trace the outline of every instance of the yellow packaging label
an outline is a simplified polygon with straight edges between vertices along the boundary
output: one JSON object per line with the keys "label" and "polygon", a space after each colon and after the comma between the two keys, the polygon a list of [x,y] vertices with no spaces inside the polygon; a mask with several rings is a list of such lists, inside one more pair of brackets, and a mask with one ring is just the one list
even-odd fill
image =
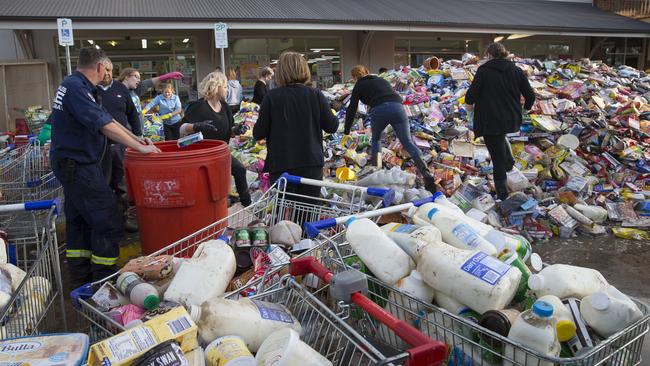
{"label": "yellow packaging label", "polygon": [[188,352],[198,347],[197,334],[198,328],[191,319],[189,315],[183,307],[178,307],[154,318],[137,327],[128,330],[91,346],[88,359],[88,366],[100,366],[108,364],[112,366],[129,366],[140,356],[157,345],[169,340],[174,340],[178,342],[183,352]]}
{"label": "yellow packaging label", "polygon": [[253,359],[252,353],[250,352],[241,338],[234,336],[228,336],[219,338],[212,342],[206,349],[206,358],[208,365],[227,365],[229,362],[242,359]]}

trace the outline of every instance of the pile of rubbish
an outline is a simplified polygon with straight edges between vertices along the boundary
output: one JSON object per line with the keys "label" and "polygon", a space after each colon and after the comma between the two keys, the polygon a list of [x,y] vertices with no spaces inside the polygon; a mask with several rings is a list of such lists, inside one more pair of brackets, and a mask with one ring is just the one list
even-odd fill
{"label": "pile of rubbish", "polygon": [[[495,226],[516,230],[529,239],[544,239],[553,236],[570,237],[578,234],[603,235],[611,225],[613,234],[623,238],[648,239],[650,223],[650,76],[626,66],[612,67],[585,59],[577,61],[544,61],[516,58],[517,65],[526,73],[537,97],[534,107],[525,117],[521,130],[508,136],[516,166],[508,175],[508,186],[512,194],[505,202],[496,205],[490,196],[493,186],[489,154],[481,139],[475,139],[472,130],[472,114],[464,104],[464,96],[478,67],[476,57],[468,54],[463,59],[444,62],[438,70],[405,67],[381,74],[403,98],[414,142],[420,148],[442,191],[466,212]],[[326,136],[326,179],[364,185],[369,174],[384,174],[369,166],[370,122],[366,106],[361,105],[350,137],[338,133]],[[424,193],[413,188],[414,177],[401,178],[417,171],[389,127],[383,136],[382,165],[402,180],[393,181],[373,176],[372,184],[396,189],[399,202],[406,202]],[[254,142],[249,132],[232,142],[232,149],[250,170],[258,175],[253,188],[264,182],[260,167],[265,155],[264,146]],[[331,100],[342,127],[353,84],[337,84],[323,93]],[[257,117],[257,105],[246,104],[236,119],[252,128]]]}

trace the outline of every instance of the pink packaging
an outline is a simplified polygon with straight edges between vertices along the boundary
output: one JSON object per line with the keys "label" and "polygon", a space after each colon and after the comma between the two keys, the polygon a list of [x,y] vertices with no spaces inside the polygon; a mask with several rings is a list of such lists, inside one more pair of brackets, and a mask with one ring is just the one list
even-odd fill
{"label": "pink packaging", "polygon": [[113,320],[114,320],[122,325],[125,325],[129,323],[134,320],[137,320],[142,318],[145,312],[145,310],[133,304],[129,304],[113,309],[115,312],[112,316]]}

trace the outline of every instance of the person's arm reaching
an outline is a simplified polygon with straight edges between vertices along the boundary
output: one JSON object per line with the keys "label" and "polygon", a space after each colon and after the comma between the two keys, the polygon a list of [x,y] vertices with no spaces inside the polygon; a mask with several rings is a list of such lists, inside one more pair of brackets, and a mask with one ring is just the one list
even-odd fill
{"label": "person's arm reaching", "polygon": [[345,121],[344,132],[346,135],[349,134],[351,129],[357,112],[360,95],[359,89],[359,84],[358,81],[353,89],[351,98],[348,107],[346,111],[346,117]]}
{"label": "person's arm reaching", "polygon": [[520,91],[522,95],[523,95],[525,99],[524,108],[525,111],[528,111],[532,108],[535,101],[535,95],[534,91],[530,85],[529,81],[524,72],[520,70]]}
{"label": "person's arm reaching", "polygon": [[158,95],[142,109],[142,113],[145,114],[146,114],[152,109],[156,107],[159,103],[162,96],[160,95]]}
{"label": "person's arm reaching", "polygon": [[322,130],[328,133],[334,133],[338,130],[339,122],[337,117],[333,114],[331,109],[329,103],[321,91],[317,91],[319,99],[320,109],[321,113],[320,118],[320,125]]}
{"label": "person's arm reaching", "polygon": [[180,115],[182,112],[182,107],[180,99],[178,96],[179,95],[174,95],[175,101],[175,110],[170,113],[171,116],[178,115]]}
{"label": "person's arm reaching", "polygon": [[270,132],[271,118],[271,112],[270,114],[271,105],[270,98],[264,98],[259,111],[259,115],[258,119],[253,128],[253,136],[256,141],[262,140],[268,138]]}
{"label": "person's arm reaching", "polygon": [[119,123],[114,120],[103,126],[100,130],[107,138],[122,144],[144,154],[153,153],[158,153],[161,151],[147,139],[140,140],[127,129]]}
{"label": "person's arm reaching", "polygon": [[470,105],[474,105],[480,93],[482,80],[482,73],[480,68],[476,73],[472,83],[469,88],[465,95],[465,104]]}

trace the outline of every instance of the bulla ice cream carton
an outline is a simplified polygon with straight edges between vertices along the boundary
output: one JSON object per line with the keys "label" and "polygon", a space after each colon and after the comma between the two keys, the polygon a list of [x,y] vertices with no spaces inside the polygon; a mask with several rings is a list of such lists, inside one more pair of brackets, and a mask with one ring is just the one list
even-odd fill
{"label": "bulla ice cream carton", "polygon": [[187,312],[183,307],[176,307],[170,311],[160,315],[142,324],[91,346],[88,359],[88,366],[129,366],[142,355],[159,344],[169,340],[174,340],[179,344],[183,352],[189,352],[198,347],[197,334],[198,329]]}
{"label": "bulla ice cream carton", "polygon": [[0,366],[78,366],[83,365],[87,357],[89,342],[88,335],[76,333],[74,334],[57,334],[18,338],[0,341]]}

